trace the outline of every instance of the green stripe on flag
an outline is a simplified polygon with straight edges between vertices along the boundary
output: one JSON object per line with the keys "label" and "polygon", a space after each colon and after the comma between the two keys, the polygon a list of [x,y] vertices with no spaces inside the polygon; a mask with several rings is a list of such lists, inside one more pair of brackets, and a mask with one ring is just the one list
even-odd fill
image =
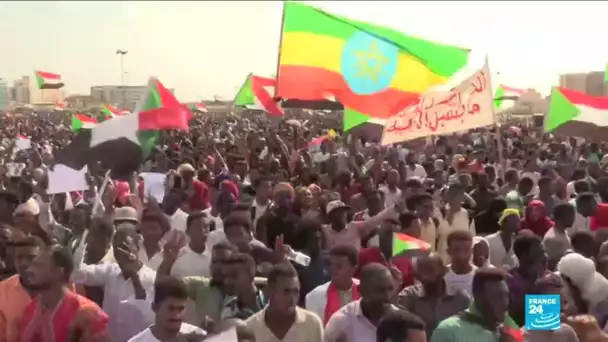
{"label": "green stripe on flag", "polygon": [[344,132],[345,132],[355,127],[365,123],[370,120],[370,116],[348,108],[344,108],[343,128]]}
{"label": "green stripe on flag", "polygon": [[72,118],[71,125],[72,131],[76,132],[77,131],[81,130],[83,127],[83,123],[77,116],[73,115]]}
{"label": "green stripe on flag", "polygon": [[496,90],[495,94],[494,95],[494,108],[496,109],[501,108],[503,100],[502,97],[504,97],[505,91],[503,87],[501,86],[499,86]]}
{"label": "green stripe on flag", "polygon": [[234,100],[234,106],[241,106],[254,105],[256,101],[255,102],[255,97],[252,91],[252,74],[249,74],[246,80],[239,90]]}
{"label": "green stripe on flag", "polygon": [[554,87],[552,90],[551,95],[549,109],[544,121],[544,132],[551,132],[563,124],[573,119],[580,114],[580,109],[565,97],[558,88]]}
{"label": "green stripe on flag", "polygon": [[155,83],[153,88],[149,90],[147,96],[146,101],[141,109],[141,111],[151,110],[153,109],[160,108],[162,107],[162,103],[161,98]]}

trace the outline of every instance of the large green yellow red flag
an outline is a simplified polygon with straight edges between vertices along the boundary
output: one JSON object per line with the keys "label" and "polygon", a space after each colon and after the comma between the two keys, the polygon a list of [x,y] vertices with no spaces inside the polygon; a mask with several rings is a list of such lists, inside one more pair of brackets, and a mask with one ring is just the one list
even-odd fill
{"label": "large green yellow red flag", "polygon": [[437,43],[409,36],[388,28],[346,18],[300,3],[288,1],[284,3],[284,11],[276,94],[279,98],[307,100],[320,100],[334,97],[345,106],[345,115],[359,115],[355,120],[347,120],[351,123],[361,124],[372,118],[385,119],[418,99],[419,95],[430,87],[443,83],[468,63],[469,50]]}

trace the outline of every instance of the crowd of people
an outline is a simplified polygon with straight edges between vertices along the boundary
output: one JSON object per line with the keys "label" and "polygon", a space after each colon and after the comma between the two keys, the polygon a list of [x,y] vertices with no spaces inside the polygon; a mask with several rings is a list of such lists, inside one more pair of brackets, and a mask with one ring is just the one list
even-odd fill
{"label": "crowd of people", "polygon": [[[345,132],[312,146],[309,142],[333,129],[339,132],[340,120],[329,114],[300,113],[285,120],[270,120],[263,115],[198,116],[191,121],[190,132],[163,132],[153,153],[136,169],[106,171],[103,164],[89,165],[87,191],[47,195],[48,172],[54,168],[53,155],[71,140],[70,129],[48,114],[6,115],[1,129],[0,263],[0,342],[98,342],[201,341],[316,342],[395,342],[534,341],[592,342],[608,340],[608,247],[608,185],[606,145],[579,139],[554,137],[527,126],[514,130],[481,130],[390,146],[379,146],[372,138]],[[561,294],[562,322],[557,331],[524,330],[526,294]],[[429,243],[429,253],[393,256],[393,233],[402,233]],[[166,175],[162,200],[149,196],[140,172],[158,172]],[[15,136],[29,136],[33,148],[15,151]],[[25,165],[18,172],[6,166],[12,162]]]}

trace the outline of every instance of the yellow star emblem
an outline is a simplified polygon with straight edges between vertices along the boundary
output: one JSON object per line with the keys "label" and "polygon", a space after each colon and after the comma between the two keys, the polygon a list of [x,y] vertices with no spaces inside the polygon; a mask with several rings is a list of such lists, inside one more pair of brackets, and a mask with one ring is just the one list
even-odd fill
{"label": "yellow star emblem", "polygon": [[389,59],[383,54],[378,45],[378,40],[373,40],[365,51],[355,51],[354,54],[357,60],[357,77],[367,77],[375,83],[379,81],[380,76],[385,70],[386,65],[389,63]]}

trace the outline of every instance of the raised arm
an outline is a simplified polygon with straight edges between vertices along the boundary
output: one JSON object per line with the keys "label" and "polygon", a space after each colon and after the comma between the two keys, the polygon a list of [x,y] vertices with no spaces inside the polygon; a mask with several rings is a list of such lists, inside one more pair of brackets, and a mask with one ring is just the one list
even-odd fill
{"label": "raised arm", "polygon": [[376,215],[367,219],[363,221],[353,221],[349,223],[350,226],[358,231],[361,237],[368,236],[368,234],[380,224],[384,221],[388,219],[397,217],[403,210],[405,201],[402,203],[385,209]]}

